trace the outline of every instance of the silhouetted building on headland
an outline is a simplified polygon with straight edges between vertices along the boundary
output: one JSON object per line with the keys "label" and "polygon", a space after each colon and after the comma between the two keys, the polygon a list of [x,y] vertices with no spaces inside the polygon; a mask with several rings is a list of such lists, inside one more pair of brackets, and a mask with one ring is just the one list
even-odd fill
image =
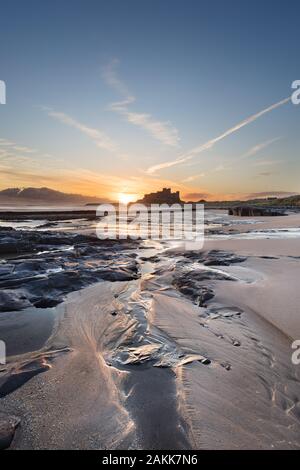
{"label": "silhouetted building on headland", "polygon": [[160,191],[158,191],[153,193],[145,194],[143,198],[137,201],[138,203],[149,204],[173,204],[178,203],[180,204],[184,202],[180,200],[180,196],[179,191],[173,192],[171,192],[171,188],[164,188]]}

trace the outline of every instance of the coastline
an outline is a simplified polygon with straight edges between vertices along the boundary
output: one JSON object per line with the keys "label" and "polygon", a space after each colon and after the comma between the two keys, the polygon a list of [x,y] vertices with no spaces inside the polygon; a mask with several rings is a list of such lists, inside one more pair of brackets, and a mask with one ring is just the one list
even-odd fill
{"label": "coastline", "polygon": [[[299,290],[297,276],[300,239],[208,239],[201,253],[193,253],[189,256],[179,248],[166,250],[167,246],[140,244],[137,260],[139,278],[113,282],[104,280],[67,295],[64,301],[50,311],[55,319],[55,326],[50,335],[51,325],[43,327],[44,345],[36,322],[38,341],[34,340],[10,356],[6,369],[1,371],[0,384],[7,380],[11,387],[0,400],[1,420],[16,415],[21,423],[11,431],[11,449],[39,448],[134,449],[148,448],[205,449],[258,448],[293,449],[300,448],[299,371],[291,362],[291,338],[297,337],[298,314],[292,307],[297,304]],[[281,226],[280,217],[264,222],[234,226],[240,233]],[[191,290],[211,289],[212,297],[199,308],[196,299],[182,284],[181,278]],[[300,216],[284,217],[286,226],[300,226]],[[11,315],[11,322],[17,325],[28,311],[22,310]],[[8,319],[11,311],[2,317]],[[223,233],[231,229],[225,226]]]}

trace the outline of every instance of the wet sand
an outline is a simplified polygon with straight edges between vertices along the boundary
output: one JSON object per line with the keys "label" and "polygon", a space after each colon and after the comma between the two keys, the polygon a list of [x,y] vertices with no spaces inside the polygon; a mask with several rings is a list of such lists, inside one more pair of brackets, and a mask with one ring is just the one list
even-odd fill
{"label": "wet sand", "polygon": [[0,316],[0,323],[1,339],[7,344],[7,350],[6,352],[8,356],[14,356],[35,351],[43,347],[46,342],[53,332],[55,321],[55,310],[50,308],[43,309],[37,308],[29,308],[19,312],[2,312]]}
{"label": "wet sand", "polygon": [[[206,240],[203,251],[190,257],[177,249],[176,255],[156,248],[140,250],[139,263],[140,278],[119,282],[103,281],[67,295],[65,301],[46,314],[43,321],[37,321],[30,337],[30,325],[36,322],[29,310],[1,314],[2,324],[6,325],[7,341],[14,341],[24,333],[24,341],[10,351],[8,364],[0,370],[0,415],[20,418],[10,448],[15,449],[131,449],[188,449],[298,449],[300,445],[300,369],[291,362],[291,339],[300,336],[299,303],[299,257],[300,239],[225,239]],[[258,224],[233,227],[242,231],[276,228],[284,222],[286,226],[300,227],[300,216],[277,217]],[[199,299],[187,293],[203,288],[212,293],[199,307]],[[221,250],[213,254],[222,265],[204,265],[203,260],[213,250]],[[19,332],[10,333],[13,322],[19,326]],[[232,253],[246,258],[237,262]]]}
{"label": "wet sand", "polygon": [[298,405],[299,391],[299,374],[297,368],[290,363],[290,341],[276,329],[271,327],[249,310],[242,314],[241,319],[235,321],[222,318],[199,319],[198,308],[193,309],[182,300],[170,298],[164,294],[158,294],[155,298],[155,323],[175,339],[185,353],[206,356],[212,363],[205,365],[196,360],[187,366],[177,368],[177,375],[180,410],[189,426],[189,438],[193,448],[216,449],[295,449],[300,447],[300,430],[299,426],[300,410]]}
{"label": "wet sand", "polygon": [[[64,355],[59,354],[51,361],[49,370],[45,373],[37,375],[1,400],[1,410],[14,410],[14,414],[22,415],[22,424],[17,431],[11,449],[38,449],[91,448],[95,449],[132,448],[189,448],[177,411],[175,375],[171,370],[154,368],[150,362],[130,367],[113,367],[110,357],[119,345],[133,344],[137,326],[136,321],[126,313],[119,313],[117,317],[113,315],[116,296],[128,287],[125,283],[113,283],[104,282],[70,295],[67,301],[59,307],[61,317],[58,330],[39,353],[40,357],[51,359],[51,351],[62,351],[67,345],[70,350]],[[18,362],[26,362],[26,356],[16,358]]]}
{"label": "wet sand", "polygon": [[[230,217],[233,222],[237,221],[239,222],[238,227],[238,232],[244,232],[250,230],[263,230],[276,228],[281,229],[300,227],[300,212],[295,213],[291,213],[286,216],[280,216],[272,217],[268,216],[258,217],[244,217],[232,216]],[[250,227],[246,222],[251,222],[255,221],[254,225]],[[225,227],[224,232],[229,230],[233,227]]]}
{"label": "wet sand", "polygon": [[[70,349],[67,353],[56,357],[46,373],[38,375],[24,385],[2,399],[2,409],[14,409],[17,414],[23,416],[22,423],[17,432],[11,448],[35,449],[92,448],[103,449],[107,448],[122,447],[134,426],[122,403],[123,399],[119,385],[123,375],[107,366],[100,351],[101,342],[105,340],[105,331],[109,330],[111,316],[109,310],[113,297],[113,293],[107,284],[104,283],[70,295],[68,300],[58,308],[60,316],[60,326],[58,330],[41,351],[39,355],[44,356],[45,351],[59,350],[67,345]],[[128,443],[123,446],[128,448]]]}

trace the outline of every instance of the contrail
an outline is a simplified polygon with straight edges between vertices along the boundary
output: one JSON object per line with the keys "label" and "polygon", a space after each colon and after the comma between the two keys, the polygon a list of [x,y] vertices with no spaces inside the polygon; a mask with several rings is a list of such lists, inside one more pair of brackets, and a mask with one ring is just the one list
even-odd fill
{"label": "contrail", "polygon": [[223,133],[217,137],[201,145],[194,148],[189,152],[181,156],[176,160],[163,163],[155,165],[147,169],[146,171],[148,174],[152,174],[159,170],[177,165],[185,162],[191,159],[200,153],[208,149],[212,148],[215,144],[249,124],[255,121],[262,116],[287,103],[290,101],[290,96],[270,106],[251,116],[240,122]]}

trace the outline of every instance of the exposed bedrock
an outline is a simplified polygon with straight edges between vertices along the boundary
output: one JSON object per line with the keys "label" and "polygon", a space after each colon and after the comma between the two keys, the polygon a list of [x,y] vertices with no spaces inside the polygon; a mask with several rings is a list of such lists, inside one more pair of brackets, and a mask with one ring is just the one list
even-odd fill
{"label": "exposed bedrock", "polygon": [[[235,254],[215,250],[200,252],[185,252],[181,253],[182,257],[177,263],[177,268],[174,273],[173,284],[179,292],[201,307],[206,306],[207,302],[214,297],[214,292],[212,286],[214,281],[236,281],[237,279],[226,272],[219,269],[214,268],[214,266],[228,266],[235,263],[240,263],[246,260],[246,258],[234,255]],[[198,268],[196,263],[203,265]]]}
{"label": "exposed bedrock", "polygon": [[229,209],[228,212],[229,215],[246,217],[259,216],[281,216],[286,215],[284,210],[280,209],[266,208],[262,207],[246,206],[237,206]]}
{"label": "exposed bedrock", "polygon": [[198,262],[206,266],[230,266],[231,264],[235,264],[244,262],[247,258],[244,256],[237,255],[233,253],[221,250],[195,251],[181,251],[169,250],[167,252],[168,256],[173,257],[182,257],[183,261],[187,263],[194,262]]}
{"label": "exposed bedrock", "polygon": [[7,449],[10,445],[14,436],[16,429],[19,425],[20,424],[20,420],[17,416],[4,414],[5,413],[0,413],[0,450]]}
{"label": "exposed bedrock", "polygon": [[219,272],[213,271],[207,271],[202,269],[200,270],[195,270],[188,272],[183,272],[179,273],[174,276],[173,285],[184,295],[201,307],[206,306],[206,302],[210,300],[214,297],[214,293],[212,288],[208,285],[207,285],[206,281],[219,281],[217,280],[235,281],[235,279],[225,273],[224,274]]}
{"label": "exposed bedrock", "polygon": [[0,254],[7,256],[0,261],[0,311],[10,311],[19,310],[33,305],[39,307],[53,307],[62,301],[67,293],[74,291],[101,280],[118,281],[126,281],[138,278],[138,265],[136,261],[136,254],[131,252],[135,245],[134,242],[122,241],[100,240],[94,237],[75,234],[68,235],[49,232],[30,232],[11,230],[0,230]]}

